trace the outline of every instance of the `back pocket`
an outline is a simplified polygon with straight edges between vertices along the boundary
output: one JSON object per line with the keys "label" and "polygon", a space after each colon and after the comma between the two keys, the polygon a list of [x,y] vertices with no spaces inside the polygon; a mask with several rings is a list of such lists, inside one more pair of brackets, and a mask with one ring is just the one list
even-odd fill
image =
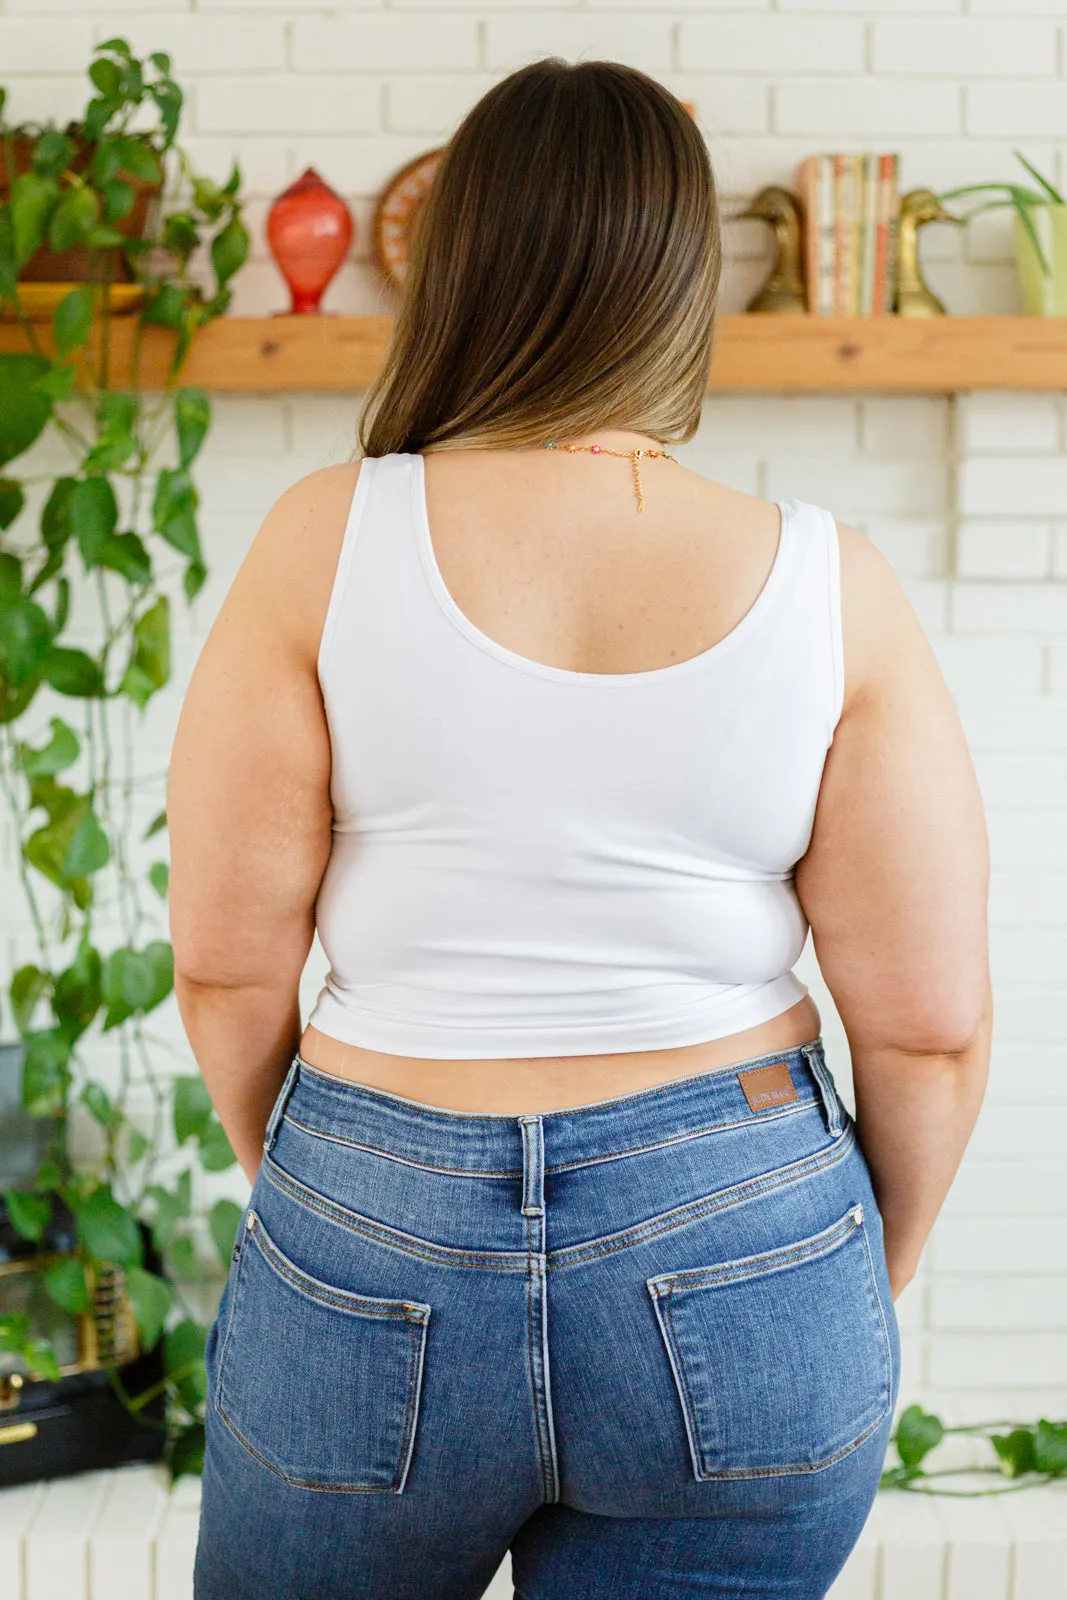
{"label": "back pocket", "polygon": [[272,1242],[256,1212],[249,1211],[239,1237],[227,1328],[220,1355],[215,1402],[220,1416],[246,1449],[271,1471],[296,1487],[356,1493],[400,1493],[405,1485],[414,1444],[430,1306],[421,1303],[373,1298],[326,1285],[297,1268]]}
{"label": "back pocket", "polygon": [[718,1265],[668,1274],[647,1281],[683,1412],[695,1477],[699,1480],[768,1476],[819,1470],[847,1455],[877,1429],[891,1405],[891,1348],[860,1205],[855,1205],[836,1223],[816,1235],[781,1248]]}

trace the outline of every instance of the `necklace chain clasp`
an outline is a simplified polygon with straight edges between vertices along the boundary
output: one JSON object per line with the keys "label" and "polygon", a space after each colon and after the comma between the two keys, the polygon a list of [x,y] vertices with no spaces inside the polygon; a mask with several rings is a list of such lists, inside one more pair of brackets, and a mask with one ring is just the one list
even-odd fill
{"label": "necklace chain clasp", "polygon": [[603,454],[622,459],[629,459],[631,463],[638,511],[643,512],[645,502],[640,471],[640,461],[642,457],[655,458],[678,461],[667,449],[636,448],[630,451],[613,450],[598,444],[584,446],[571,443],[563,443],[553,440],[544,442],[544,448],[548,450],[560,449],[570,453],[588,453],[596,455]]}

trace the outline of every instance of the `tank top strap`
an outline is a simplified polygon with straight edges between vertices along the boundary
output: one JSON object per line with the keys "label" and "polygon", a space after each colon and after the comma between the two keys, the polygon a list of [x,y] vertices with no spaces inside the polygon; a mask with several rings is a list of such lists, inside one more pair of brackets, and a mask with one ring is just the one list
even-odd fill
{"label": "tank top strap", "polygon": [[844,674],[839,539],[836,519],[831,512],[815,504],[793,499],[790,503],[792,549],[788,556],[793,580],[786,586],[790,593],[790,604],[823,638],[823,648],[815,657],[825,662],[828,739],[832,736],[842,713],[844,694]]}
{"label": "tank top strap", "polygon": [[[398,453],[377,458],[363,457],[347,519],[320,642],[317,665],[320,682],[324,677],[329,652],[339,626],[344,627],[353,608],[381,606],[386,595],[393,595],[397,581],[403,582],[412,563],[417,565],[415,520],[412,513],[411,492],[413,456]],[[353,569],[358,563],[361,600],[353,591]]]}
{"label": "tank top strap", "polygon": [[844,661],[839,533],[836,519],[830,511],[820,508],[825,544],[826,574],[829,615],[830,648],[833,678],[833,694],[831,712],[831,734],[842,714],[844,698]]}

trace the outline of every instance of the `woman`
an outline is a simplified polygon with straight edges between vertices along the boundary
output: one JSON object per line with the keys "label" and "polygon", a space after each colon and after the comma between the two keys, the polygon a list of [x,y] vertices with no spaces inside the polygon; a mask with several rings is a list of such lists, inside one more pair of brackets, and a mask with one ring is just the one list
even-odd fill
{"label": "woman", "polygon": [[[698,427],[721,257],[714,185],[703,141],[677,100],[624,66],[543,61],[503,80],[470,112],[449,147],[428,202],[393,346],[362,420],[363,460],[303,479],[268,514],[204,648],[183,711],[171,772],[172,918],[178,997],[193,1050],[253,1191],[209,1348],[208,1443],[196,1588],[200,1600],[464,1600],[481,1594],[509,1547],[523,1599],[823,1595],[859,1534],[877,1487],[900,1381],[894,1298],[909,1280],[977,1117],[989,1052],[985,831],[974,776],[949,695],[901,586],[868,540],[814,505],[760,501],[682,469],[668,448]],[[824,1058],[817,1007],[792,971],[809,928],[850,1044],[858,1117],[843,1107]],[[297,984],[317,925],[331,972],[302,1033]]]}

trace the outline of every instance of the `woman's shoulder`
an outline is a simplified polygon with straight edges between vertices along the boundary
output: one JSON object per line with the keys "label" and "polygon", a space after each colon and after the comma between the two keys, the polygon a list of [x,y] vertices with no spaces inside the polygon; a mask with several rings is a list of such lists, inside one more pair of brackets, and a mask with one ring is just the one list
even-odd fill
{"label": "woman's shoulder", "polygon": [[263,528],[291,540],[297,540],[331,530],[340,514],[343,529],[360,474],[362,462],[357,460],[324,467],[310,472],[295,482],[281,494],[264,519]]}
{"label": "woman's shoulder", "polygon": [[868,535],[847,523],[835,518],[838,538],[842,638],[845,669],[845,707],[873,695],[893,677],[914,670],[920,659],[927,670],[932,666],[932,649],[902,581],[885,555]]}
{"label": "woman's shoulder", "polygon": [[313,470],[285,490],[268,510],[252,542],[229,596],[231,608],[251,610],[258,625],[271,625],[311,661],[315,658],[348,520],[362,465],[354,461]]}

